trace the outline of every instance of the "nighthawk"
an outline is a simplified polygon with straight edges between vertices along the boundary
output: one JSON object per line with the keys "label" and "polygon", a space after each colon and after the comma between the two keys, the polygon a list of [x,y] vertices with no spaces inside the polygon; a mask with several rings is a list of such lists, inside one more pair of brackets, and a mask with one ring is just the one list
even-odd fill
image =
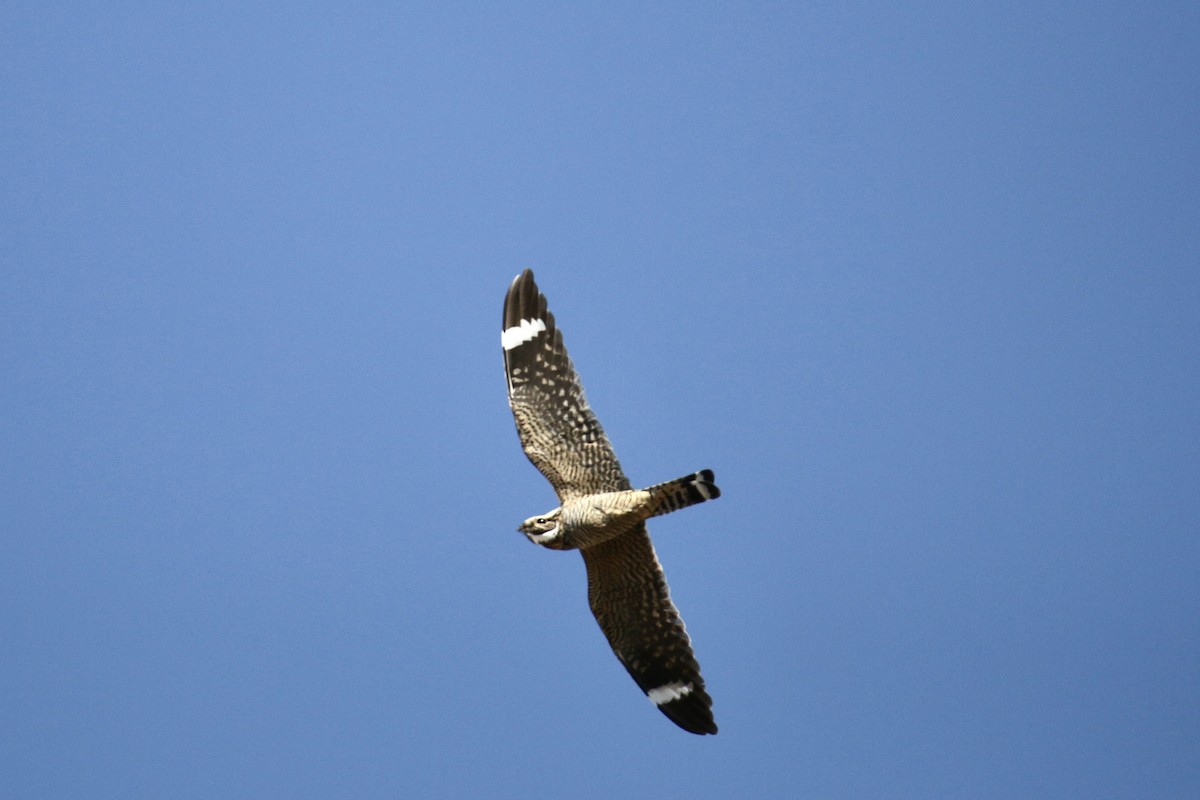
{"label": "nighthawk", "polygon": [[579,549],[587,570],[589,603],[595,617],[615,653],[639,687],[664,714],[683,729],[696,734],[716,734],[711,704],[681,616],[670,598],[667,583],[645,526],[647,519],[721,496],[710,469],[636,491],[623,471],[609,441],[588,403],[559,331],[530,270],[526,270],[511,283],[504,304],[502,338],[509,400],[525,455],[552,484],[561,506],[524,522],[518,529],[532,542],[554,550]]}

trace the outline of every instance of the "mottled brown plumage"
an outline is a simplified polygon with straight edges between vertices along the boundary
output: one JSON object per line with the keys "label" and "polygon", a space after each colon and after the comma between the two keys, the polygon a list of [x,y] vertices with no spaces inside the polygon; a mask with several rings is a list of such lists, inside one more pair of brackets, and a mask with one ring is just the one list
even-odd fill
{"label": "mottled brown plumage", "polygon": [[522,445],[529,459],[548,478],[562,504],[556,509],[525,521],[519,529],[533,542],[552,549],[580,549],[587,568],[590,606],[611,647],[635,681],[660,710],[683,729],[700,734],[717,732],[708,695],[683,622],[669,595],[668,587],[645,526],[646,519],[720,496],[709,469],[641,490],[633,490],[601,426],[589,407],[554,320],[528,269],[515,279],[505,299],[502,336],[510,403]]}

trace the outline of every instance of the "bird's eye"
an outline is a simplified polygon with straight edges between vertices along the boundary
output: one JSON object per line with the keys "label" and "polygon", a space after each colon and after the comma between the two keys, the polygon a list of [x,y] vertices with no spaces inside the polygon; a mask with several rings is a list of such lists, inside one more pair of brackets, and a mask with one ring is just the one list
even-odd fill
{"label": "bird's eye", "polygon": [[534,521],[539,525],[543,525],[546,523],[546,519],[544,518],[538,518]]}

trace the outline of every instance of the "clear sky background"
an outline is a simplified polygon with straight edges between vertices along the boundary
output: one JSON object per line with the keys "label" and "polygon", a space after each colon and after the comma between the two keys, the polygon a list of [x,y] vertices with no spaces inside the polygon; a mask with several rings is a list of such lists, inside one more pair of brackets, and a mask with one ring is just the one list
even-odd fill
{"label": "clear sky background", "polygon": [[[786,797],[1179,798],[1200,796],[1200,8],[1194,3],[1032,3],[463,4],[15,3],[0,10],[0,793],[6,798]],[[691,737],[656,712],[614,658],[588,611],[581,558],[532,546],[514,526],[555,503],[549,486],[521,454],[505,397],[499,337],[503,292],[522,268],[535,269],[596,409],[634,482],[646,484],[713,467],[722,499],[654,522],[651,531],[714,697],[719,736]]]}

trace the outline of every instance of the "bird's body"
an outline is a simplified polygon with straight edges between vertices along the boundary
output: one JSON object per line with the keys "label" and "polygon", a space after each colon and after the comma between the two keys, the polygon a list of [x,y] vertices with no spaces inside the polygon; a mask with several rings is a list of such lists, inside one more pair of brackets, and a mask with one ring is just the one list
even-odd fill
{"label": "bird's body", "polygon": [[510,403],[522,445],[528,457],[553,485],[561,506],[526,521],[518,529],[535,543],[554,550],[580,549],[587,567],[590,607],[616,655],[651,701],[680,727],[697,734],[717,733],[708,696],[683,623],[669,595],[668,587],[645,526],[646,519],[721,496],[709,469],[644,489],[634,489],[624,473],[601,426],[588,405],[561,336],[529,269],[515,279],[505,299],[502,337]]}
{"label": "bird's body", "polygon": [[573,499],[545,514],[526,520],[519,528],[532,542],[554,549],[585,549],[629,532],[648,518],[671,512],[690,505],[719,497],[720,491],[713,482],[713,472],[707,470],[645,489],[597,493]]}

